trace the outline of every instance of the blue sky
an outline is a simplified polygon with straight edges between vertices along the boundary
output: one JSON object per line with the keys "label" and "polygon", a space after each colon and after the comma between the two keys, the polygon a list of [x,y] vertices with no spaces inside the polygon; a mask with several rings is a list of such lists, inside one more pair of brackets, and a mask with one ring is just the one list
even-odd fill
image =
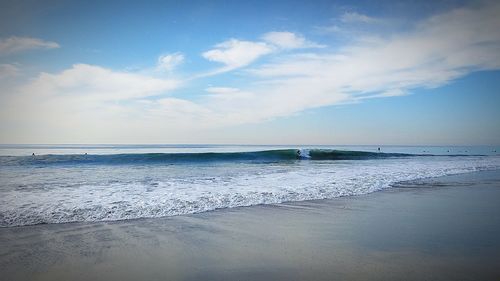
{"label": "blue sky", "polygon": [[500,4],[490,1],[468,2],[458,1],[277,1],[269,2],[217,1],[109,1],[98,3],[83,1],[3,1],[0,7],[0,143],[232,143],[255,144],[406,144],[424,145],[500,144],[500,87],[496,81],[500,81]]}

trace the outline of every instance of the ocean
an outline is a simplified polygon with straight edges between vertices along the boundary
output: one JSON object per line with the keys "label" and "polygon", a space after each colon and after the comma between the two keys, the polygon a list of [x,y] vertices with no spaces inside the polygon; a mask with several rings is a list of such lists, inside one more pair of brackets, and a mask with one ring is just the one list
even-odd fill
{"label": "ocean", "polygon": [[495,147],[484,146],[466,147],[441,147],[385,146],[369,146],[260,146],[238,145],[0,145],[0,227],[77,222],[91,222],[163,217],[204,212],[217,209],[362,195],[393,187],[399,183],[434,177],[479,171],[500,169],[500,155]]}

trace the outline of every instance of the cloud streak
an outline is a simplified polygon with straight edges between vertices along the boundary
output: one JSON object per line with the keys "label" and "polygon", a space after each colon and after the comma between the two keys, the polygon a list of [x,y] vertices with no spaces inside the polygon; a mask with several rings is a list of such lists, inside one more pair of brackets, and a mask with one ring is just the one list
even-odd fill
{"label": "cloud streak", "polygon": [[44,40],[36,38],[24,37],[10,37],[6,38],[0,39],[0,55],[9,55],[29,50],[40,49],[51,49],[60,48],[60,45],[58,43]]}
{"label": "cloud streak", "polygon": [[243,67],[253,62],[262,56],[270,53],[273,51],[270,46],[262,42],[243,41],[235,39],[231,39],[215,45],[214,49],[205,52],[201,55],[207,60],[223,64],[224,66],[213,73],[214,74],[225,72]]}
{"label": "cloud streak", "polygon": [[379,19],[362,14],[355,12],[345,12],[345,13],[341,15],[340,20],[341,22],[346,23],[361,23],[372,24],[381,23],[382,21],[383,20]]}
{"label": "cloud streak", "polygon": [[327,46],[319,44],[313,42],[306,39],[301,35],[296,34],[291,32],[279,32],[273,31],[275,32],[270,32],[263,35],[262,38],[265,41],[279,48],[286,49],[291,49],[314,48],[323,48]]}
{"label": "cloud streak", "polygon": [[[52,135],[65,137],[69,143],[73,139],[85,140],[89,136],[102,136],[103,142],[125,132],[131,126],[137,126],[136,130],[140,130],[137,120],[145,128],[150,128],[146,123],[151,120],[149,116],[155,113],[154,109],[161,106],[166,110],[178,115],[192,113],[187,109],[192,103],[182,100],[169,100],[168,96],[175,89],[181,86],[182,82],[177,80],[157,78],[141,74],[117,71],[112,70],[98,66],[85,64],[75,64],[70,68],[55,74],[43,73],[24,86],[8,89],[3,88],[0,97],[0,129],[6,132],[16,132],[17,137],[28,142],[36,135],[41,141],[54,142]],[[149,98],[155,98],[156,107],[150,106]],[[156,116],[154,122],[162,122],[158,119],[166,114]],[[193,106],[196,110],[201,106]]]}
{"label": "cloud streak", "polygon": [[283,50],[301,49],[310,48],[322,48],[327,47],[305,39],[302,35],[284,31],[279,32],[273,31],[265,34],[260,38],[264,41],[246,41],[235,39],[231,39],[218,44],[214,46],[215,48],[207,51],[202,54],[204,58],[210,61],[224,64],[225,66],[201,75],[196,76],[196,78],[210,76],[230,71],[247,66],[264,56],[269,54],[278,53]]}
{"label": "cloud streak", "polygon": [[17,75],[19,70],[18,69],[15,65],[9,64],[0,64],[0,79],[9,78]]}
{"label": "cloud streak", "polygon": [[120,101],[130,99],[143,98],[160,94],[178,88],[180,81],[160,79],[142,75],[124,72],[119,72],[97,66],[84,64],[76,64],[69,69],[57,74],[41,73],[38,78],[23,88],[23,92],[38,92],[45,95],[51,96],[55,95],[79,97],[89,100],[110,101]]}
{"label": "cloud streak", "polygon": [[176,53],[161,55],[158,59],[157,65],[157,69],[161,71],[172,72],[173,70],[184,62],[184,56],[182,53],[176,52]]}

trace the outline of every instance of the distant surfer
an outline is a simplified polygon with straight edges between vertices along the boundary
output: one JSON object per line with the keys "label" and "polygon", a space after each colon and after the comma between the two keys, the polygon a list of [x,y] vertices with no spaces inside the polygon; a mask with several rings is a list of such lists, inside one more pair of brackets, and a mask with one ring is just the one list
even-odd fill
{"label": "distant surfer", "polygon": [[298,155],[296,156],[300,158],[301,156],[301,151],[299,150],[297,150],[296,154]]}
{"label": "distant surfer", "polygon": [[32,153],[32,156],[35,156],[35,153]]}
{"label": "distant surfer", "polygon": [[378,152],[382,151],[381,150],[379,146],[378,148]]}

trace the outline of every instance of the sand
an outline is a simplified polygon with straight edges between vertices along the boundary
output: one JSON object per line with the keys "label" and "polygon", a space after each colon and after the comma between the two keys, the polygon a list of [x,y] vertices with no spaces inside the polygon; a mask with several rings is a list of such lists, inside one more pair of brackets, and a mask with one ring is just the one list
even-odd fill
{"label": "sand", "polygon": [[366,195],[333,199],[219,210],[200,214],[156,219],[145,219],[113,222],[42,225],[0,229],[0,280],[415,280],[500,280],[500,171],[467,174],[426,180],[410,184],[402,184],[387,190]]}

